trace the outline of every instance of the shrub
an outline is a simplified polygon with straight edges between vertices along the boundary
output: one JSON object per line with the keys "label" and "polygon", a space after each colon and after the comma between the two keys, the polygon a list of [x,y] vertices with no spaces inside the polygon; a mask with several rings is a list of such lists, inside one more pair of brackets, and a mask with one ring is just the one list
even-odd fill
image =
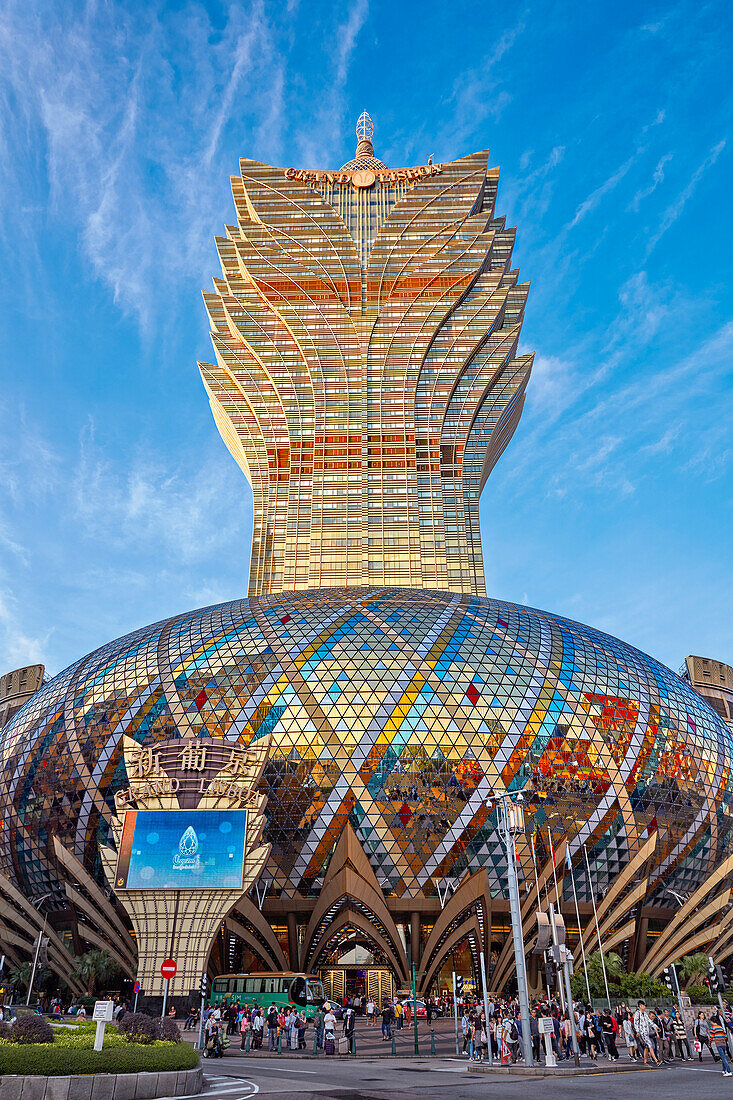
{"label": "shrub", "polygon": [[160,1026],[161,1038],[166,1041],[178,1043],[182,1041],[180,1031],[176,1020],[170,1017],[166,1017],[160,1021]]}
{"label": "shrub", "polygon": [[65,1048],[59,1044],[33,1047],[12,1045],[7,1043],[0,1044],[0,1074],[55,1076],[80,1075],[99,1073],[134,1073],[148,1071],[156,1072],[194,1068],[199,1062],[199,1053],[187,1043],[174,1044],[158,1042],[143,1046],[121,1043],[107,1047],[107,1030],[103,1051],[95,1052],[91,1045],[86,1048],[75,1047]]}
{"label": "shrub", "polygon": [[13,1043],[22,1044],[37,1044],[42,1043],[46,1044],[55,1042],[55,1034],[53,1029],[46,1019],[38,1015],[33,1014],[21,1015],[13,1024],[8,1037]]}
{"label": "shrub", "polygon": [[149,1044],[161,1038],[161,1029],[160,1020],[153,1018],[142,1012],[136,1013],[127,1013],[118,1024],[118,1032],[129,1042],[134,1043]]}
{"label": "shrub", "polygon": [[0,1039],[5,1039],[9,1038],[10,1032],[10,1024],[5,1021],[0,1021]]}
{"label": "shrub", "polygon": [[690,998],[693,1005],[707,1004],[711,1003],[711,995],[707,986],[700,984],[693,984],[688,986],[686,991]]}

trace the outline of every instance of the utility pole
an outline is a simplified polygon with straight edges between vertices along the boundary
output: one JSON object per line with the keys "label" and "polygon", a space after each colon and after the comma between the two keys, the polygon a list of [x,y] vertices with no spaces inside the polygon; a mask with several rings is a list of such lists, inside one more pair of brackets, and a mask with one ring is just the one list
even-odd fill
{"label": "utility pole", "polygon": [[533,1066],[533,1056],[526,968],[519,896],[514,847],[514,834],[522,832],[524,827],[523,796],[519,792],[515,803],[508,794],[500,798],[501,806],[500,815],[506,850],[508,873],[508,883],[515,962],[522,1029],[522,1044],[526,1066]]}
{"label": "utility pole", "polygon": [[563,922],[561,935],[556,920],[554,906],[550,902],[550,921],[553,939],[553,956],[556,962],[561,983],[560,967],[564,978],[566,992],[567,1008],[571,1029],[575,1066],[580,1067],[580,1054],[575,1021],[574,1007],[570,981],[570,970],[569,955],[564,942],[565,935]]}

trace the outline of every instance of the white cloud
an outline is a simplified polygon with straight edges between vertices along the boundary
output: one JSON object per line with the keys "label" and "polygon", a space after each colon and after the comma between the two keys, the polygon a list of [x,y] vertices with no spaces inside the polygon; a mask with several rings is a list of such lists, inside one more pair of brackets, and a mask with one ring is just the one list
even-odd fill
{"label": "white cloud", "polygon": [[589,213],[595,210],[605,196],[617,186],[620,181],[624,178],[639,154],[635,153],[609,177],[593,191],[587,197],[577,208],[569,227],[571,229],[578,225],[585,217]]}
{"label": "white cloud", "polygon": [[[32,174],[41,193],[43,158],[57,223],[75,228],[89,267],[109,288],[119,306],[149,328],[160,311],[160,284],[210,277],[212,242],[232,204],[220,171],[212,171],[213,158],[222,156],[222,140],[234,113],[240,120],[252,116],[271,120],[265,139],[272,147],[278,136],[278,99],[269,94],[280,78],[283,61],[275,58],[271,32],[260,0],[230,8],[223,26],[213,27],[204,8],[190,4],[161,24],[153,8],[142,16],[104,7],[84,10],[61,4],[41,17],[33,8],[10,0],[0,25],[0,63],[11,96],[0,106],[0,128],[14,148],[40,150],[41,154],[16,167],[8,157],[2,189],[7,210],[28,199],[28,179]],[[22,103],[22,115],[13,106]]]}
{"label": "white cloud", "polygon": [[[243,525],[248,490],[242,478],[224,454],[196,460],[186,467],[171,467],[162,456],[149,453],[140,455],[127,466],[112,463],[95,444],[93,429],[84,433],[79,461],[70,478],[74,516],[82,526],[84,536],[116,550],[137,551],[143,549],[156,555],[164,554],[167,562],[185,565],[209,558],[218,548],[231,543]],[[245,572],[248,554],[243,548],[242,567]]]}
{"label": "white cloud", "polygon": [[651,184],[644,188],[639,189],[634,196],[632,201],[627,208],[627,211],[638,211],[641,202],[648,198],[664,180],[664,167],[673,157],[673,153],[667,153],[660,158],[653,173]]}
{"label": "white cloud", "polygon": [[28,634],[20,623],[16,609],[17,602],[9,593],[0,591],[0,674],[32,663],[43,663],[52,632],[50,629],[45,635],[35,637]]}
{"label": "white cloud", "polygon": [[707,156],[694,172],[686,186],[675,201],[665,211],[657,231],[652,236],[647,247],[647,256],[651,253],[661,238],[678,219],[681,215],[685,206],[693,194],[702,176],[715,164],[726,145],[727,140],[723,139],[713,146]]}

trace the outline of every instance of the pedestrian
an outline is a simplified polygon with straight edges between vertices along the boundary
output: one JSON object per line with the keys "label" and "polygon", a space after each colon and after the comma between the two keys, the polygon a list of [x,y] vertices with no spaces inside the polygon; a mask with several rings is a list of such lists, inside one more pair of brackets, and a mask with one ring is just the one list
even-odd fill
{"label": "pedestrian", "polygon": [[613,1061],[618,1061],[619,1056],[616,1044],[616,1035],[618,1031],[618,1025],[615,1019],[611,1014],[610,1009],[604,1009],[600,1018],[600,1025],[605,1048],[609,1059]]}
{"label": "pedestrian", "polygon": [[268,1048],[270,1052],[275,1051],[279,1022],[277,1008],[271,1003],[267,1016]]}
{"label": "pedestrian", "polygon": [[646,1011],[646,1005],[644,1001],[640,1000],[633,1019],[634,1028],[639,1039],[640,1044],[643,1050],[643,1057],[644,1063],[646,1066],[649,1054],[656,1065],[660,1064],[655,1052],[654,1039],[650,1017]]}
{"label": "pedestrian", "polygon": [[719,1010],[711,1016],[708,1030],[711,1053],[714,1047],[717,1050],[723,1065],[723,1076],[728,1077],[732,1076],[731,1068],[728,1060],[727,1051],[727,1042],[725,1022]]}
{"label": "pedestrian", "polygon": [[336,1017],[331,1008],[330,1003],[324,1006],[326,1010],[324,1018],[324,1050],[327,1055],[335,1053],[335,1037]]}
{"label": "pedestrian", "polygon": [[700,1011],[695,1024],[694,1033],[700,1063],[703,1059],[703,1048],[707,1045],[715,1063],[719,1060],[710,1043],[709,1034],[709,1025],[704,1011]]}
{"label": "pedestrian", "polygon": [[342,1033],[349,1041],[349,1053],[355,1053],[354,1040],[356,1015],[354,1007],[349,1007],[344,1015],[342,1029]]}
{"label": "pedestrian", "polygon": [[392,1005],[388,1000],[384,1004],[381,1015],[382,1019],[382,1041],[387,1041],[392,1039],[392,1027],[394,1019],[394,1010]]}
{"label": "pedestrian", "polygon": [[670,1062],[674,1061],[674,1040],[673,1023],[668,1009],[664,1009],[660,1021],[662,1032],[662,1050],[663,1058]]}
{"label": "pedestrian", "polygon": [[372,1027],[376,1024],[376,1005],[374,1000],[370,995],[366,1005],[367,1026]]}
{"label": "pedestrian", "polygon": [[676,1010],[673,1010],[672,1023],[672,1028],[676,1047],[679,1058],[685,1061],[692,1058],[692,1054],[690,1050],[687,1034],[683,1018]]}
{"label": "pedestrian", "polygon": [[323,1049],[324,1033],[325,1006],[317,1008],[314,1018],[314,1027],[316,1035],[316,1050]]}
{"label": "pedestrian", "polygon": [[634,1030],[632,1017],[629,1012],[625,1012],[622,1021],[625,1040],[629,1056],[633,1061],[636,1056],[637,1052],[637,1047],[636,1034]]}

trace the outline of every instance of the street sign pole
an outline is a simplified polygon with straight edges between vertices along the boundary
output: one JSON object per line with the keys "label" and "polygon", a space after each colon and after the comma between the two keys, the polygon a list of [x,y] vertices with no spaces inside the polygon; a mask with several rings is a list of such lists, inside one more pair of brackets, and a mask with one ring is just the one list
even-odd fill
{"label": "street sign pole", "polygon": [[139,994],[141,989],[141,984],[139,980],[136,980],[134,984],[134,991],[135,997],[133,1011],[137,1012]]}
{"label": "street sign pole", "polygon": [[419,1056],[418,1027],[417,1000],[416,997],[416,970],[414,960],[412,966],[412,1003],[413,1011],[414,1033],[414,1054]]}
{"label": "street sign pole", "polygon": [[177,970],[176,961],[171,958],[167,958],[161,965],[160,970],[161,976],[165,979],[162,1014],[161,1012],[161,1018],[165,1017],[170,981],[175,975]]}
{"label": "street sign pole", "polygon": [[460,1053],[459,1048],[458,1025],[457,1000],[456,991],[456,975],[454,970],[452,974],[453,1002],[454,1010],[455,1034],[456,1054],[458,1057]]}
{"label": "street sign pole", "polygon": [[479,953],[483,995],[483,999],[487,1040],[488,1058],[489,1065],[493,1066],[493,1060],[491,1036],[490,1024],[488,1006],[488,998],[485,959],[483,949]]}

